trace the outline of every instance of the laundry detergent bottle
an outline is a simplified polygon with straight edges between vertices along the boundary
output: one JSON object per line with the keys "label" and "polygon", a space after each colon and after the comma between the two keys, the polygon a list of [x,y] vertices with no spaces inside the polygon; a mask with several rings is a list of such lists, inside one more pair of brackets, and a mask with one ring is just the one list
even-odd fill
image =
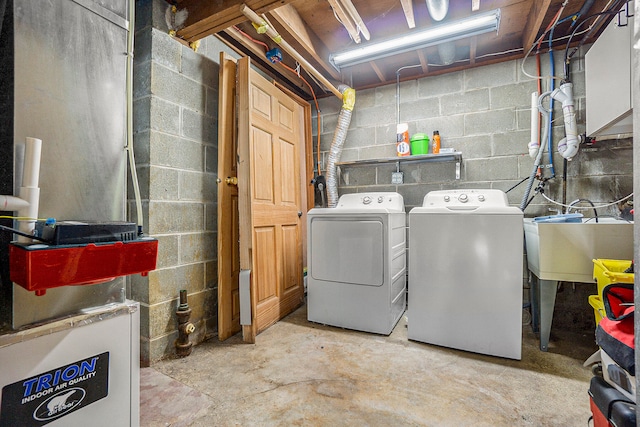
{"label": "laundry detergent bottle", "polygon": [[441,144],[439,131],[435,130],[433,134],[432,141],[432,154],[439,154],[440,150],[440,146]]}

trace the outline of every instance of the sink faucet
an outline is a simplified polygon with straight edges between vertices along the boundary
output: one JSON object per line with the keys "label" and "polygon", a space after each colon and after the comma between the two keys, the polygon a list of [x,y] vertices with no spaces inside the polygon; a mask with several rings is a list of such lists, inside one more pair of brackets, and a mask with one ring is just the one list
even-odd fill
{"label": "sink faucet", "polygon": [[590,199],[579,198],[570,203],[568,208],[567,213],[570,213],[572,208],[579,203],[583,202],[587,203],[591,206],[593,210],[596,223],[598,223],[598,215],[595,206],[592,201],[588,200]]}

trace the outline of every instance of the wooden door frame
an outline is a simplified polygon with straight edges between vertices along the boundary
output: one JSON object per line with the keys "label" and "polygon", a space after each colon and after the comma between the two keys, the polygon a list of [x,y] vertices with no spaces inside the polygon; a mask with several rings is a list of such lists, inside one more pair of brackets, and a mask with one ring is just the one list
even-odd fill
{"label": "wooden door frame", "polygon": [[234,226],[239,224],[233,221],[232,208],[222,203],[221,196],[229,184],[225,183],[225,177],[221,167],[225,160],[235,159],[234,155],[228,151],[234,151],[236,134],[235,108],[236,60],[224,52],[220,52],[218,123],[218,202],[217,218],[218,248],[217,268],[218,272],[218,337],[221,341],[229,338],[241,330],[239,320],[234,322],[233,315],[234,306],[233,297],[233,286],[229,286],[229,279],[232,275],[234,254],[238,244],[232,240],[235,233]]}
{"label": "wooden door frame", "polygon": [[[241,119],[241,115],[237,114],[238,119],[236,123],[236,100],[237,82],[235,77],[237,73],[237,61],[222,51],[220,55],[219,109],[227,110],[223,119],[219,119],[218,128],[218,151],[219,160],[229,150],[234,148],[233,138],[238,138],[237,125]],[[300,188],[303,211],[301,235],[302,243],[303,267],[307,266],[306,225],[307,211],[314,206],[314,196],[311,181],[313,177],[313,149],[311,105],[306,101],[276,81],[272,81],[273,84],[303,108],[303,133],[304,143],[299,146],[301,164],[300,173],[301,183]],[[249,342],[255,342],[256,331],[249,326],[241,327],[238,321],[237,325],[226,325],[224,316],[229,314],[224,312],[232,309],[233,303],[230,292],[222,278],[224,274],[229,274],[221,265],[222,258],[220,253],[223,248],[221,242],[232,237],[233,233],[229,228],[234,224],[224,221],[226,212],[220,212],[224,207],[218,204],[218,333],[219,339],[224,340],[241,330]],[[223,82],[223,67],[228,67],[233,63],[233,82]],[[223,177],[218,180],[219,189],[226,184]],[[229,103],[227,96],[230,90],[234,95]],[[242,184],[238,182],[239,191]],[[228,83],[232,83],[231,87],[227,87]],[[255,294],[250,297],[255,299]]]}

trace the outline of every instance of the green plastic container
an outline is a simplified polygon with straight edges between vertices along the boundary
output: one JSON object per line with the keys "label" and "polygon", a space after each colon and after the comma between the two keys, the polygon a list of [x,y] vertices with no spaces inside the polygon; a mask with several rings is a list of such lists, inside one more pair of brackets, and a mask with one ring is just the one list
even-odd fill
{"label": "green plastic container", "polygon": [[429,142],[430,141],[428,135],[424,133],[416,133],[410,138],[411,154],[414,155],[428,154]]}

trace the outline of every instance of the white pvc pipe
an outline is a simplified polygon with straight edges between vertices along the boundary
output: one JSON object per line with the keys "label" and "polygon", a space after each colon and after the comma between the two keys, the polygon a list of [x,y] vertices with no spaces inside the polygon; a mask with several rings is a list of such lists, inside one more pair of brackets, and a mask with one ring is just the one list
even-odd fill
{"label": "white pvc pipe", "polygon": [[20,198],[13,196],[0,195],[0,211],[17,211],[24,208],[28,207],[28,202]]}
{"label": "white pvc pipe", "polygon": [[580,141],[578,137],[576,118],[573,96],[573,85],[570,83],[565,83],[551,93],[552,98],[561,102],[564,116],[565,136],[558,145],[558,152],[565,158],[570,160],[578,153]]}
{"label": "white pvc pipe", "polygon": [[[20,221],[19,230],[28,234],[32,234],[34,228],[34,224],[38,216],[40,188],[39,190],[39,178],[41,154],[42,141],[39,139],[27,137],[25,143],[25,151],[23,171],[22,184],[19,190],[19,198],[26,202],[28,205],[20,207],[17,211],[17,216],[23,219],[29,219]],[[28,238],[20,236],[18,240],[24,242],[29,242]]]}
{"label": "white pvc pipe", "polygon": [[530,158],[536,158],[540,144],[539,135],[539,118],[540,114],[538,110],[538,97],[539,95],[537,91],[536,91],[531,94],[531,137],[530,141],[528,145]]}
{"label": "white pvc pipe", "polygon": [[22,187],[39,187],[39,178],[41,154],[42,141],[39,139],[27,137],[25,143],[25,153],[23,174]]}

